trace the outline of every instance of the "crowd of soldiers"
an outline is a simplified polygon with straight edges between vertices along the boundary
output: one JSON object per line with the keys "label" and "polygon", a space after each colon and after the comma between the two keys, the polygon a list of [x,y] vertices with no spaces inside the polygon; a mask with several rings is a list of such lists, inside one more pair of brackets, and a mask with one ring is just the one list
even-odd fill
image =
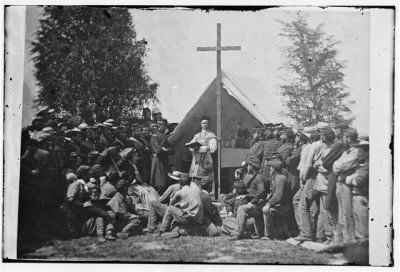
{"label": "crowd of soldiers", "polygon": [[59,118],[54,110],[48,108],[41,111],[34,119],[31,126],[24,128],[22,134],[19,221],[19,239],[25,241],[42,234],[74,237],[96,235],[99,242],[125,238],[131,235],[146,234],[167,237],[178,237],[184,235],[228,235],[233,239],[253,238],[266,239],[282,239],[293,237],[300,242],[311,241],[332,244],[368,238],[368,185],[369,149],[368,138],[358,137],[357,131],[346,123],[331,125],[322,123],[296,130],[280,125],[268,124],[255,130],[247,158],[235,172],[232,192],[221,196],[220,201],[215,201],[211,195],[214,182],[207,176],[191,176],[168,165],[168,156],[173,153],[173,147],[168,144],[168,134],[172,132],[159,109],[144,109],[142,117],[128,120],[103,120],[96,122],[78,116]]}
{"label": "crowd of soldiers", "polygon": [[251,236],[267,240],[272,239],[284,239],[292,237],[299,242],[312,241],[329,245],[334,245],[368,239],[369,140],[367,136],[359,137],[356,129],[349,127],[349,122],[342,122],[330,126],[326,123],[320,122],[314,126],[296,130],[282,126],[268,126],[255,132],[248,159],[243,163],[244,169],[238,169],[235,191],[225,196],[225,206],[229,208],[227,213],[233,217],[223,221],[222,230],[232,235],[235,240]]}

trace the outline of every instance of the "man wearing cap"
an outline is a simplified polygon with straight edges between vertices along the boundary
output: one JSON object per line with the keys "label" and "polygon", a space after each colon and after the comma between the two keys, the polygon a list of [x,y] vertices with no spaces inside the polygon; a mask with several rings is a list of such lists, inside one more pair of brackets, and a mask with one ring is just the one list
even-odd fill
{"label": "man wearing cap", "polygon": [[334,241],[334,235],[335,227],[337,220],[337,214],[326,208],[326,198],[328,191],[328,171],[323,165],[323,161],[325,156],[330,152],[330,148],[335,140],[335,136],[334,131],[330,128],[326,128],[322,130],[321,137],[321,141],[327,145],[327,147],[322,153],[321,157],[314,163],[313,168],[317,173],[316,180],[314,185],[314,189],[318,194],[320,211],[318,221],[320,221],[322,227],[324,231],[325,237],[329,243]]}
{"label": "man wearing cap", "polygon": [[162,114],[159,108],[156,107],[152,109],[152,112],[153,122],[157,123],[160,120],[162,120]]}
{"label": "man wearing cap", "polygon": [[298,208],[301,194],[300,181],[300,173],[298,167],[300,164],[303,147],[306,147],[310,144],[308,143],[309,139],[308,136],[301,131],[296,132],[294,147],[291,154],[286,160],[286,164],[288,172],[288,181],[290,185],[290,189],[292,201],[292,210],[289,222],[289,230],[292,234],[292,236],[297,236],[299,231],[298,227],[300,220]]}
{"label": "man wearing cap", "polygon": [[271,182],[270,171],[270,166],[267,166],[267,159],[271,157],[277,150],[280,147],[281,143],[277,137],[279,136],[277,134],[276,137],[273,133],[273,128],[271,127],[267,127],[265,131],[265,141],[263,150],[263,154],[261,164],[261,171],[263,175],[268,182]]}
{"label": "man wearing cap", "polygon": [[358,149],[352,146],[357,143],[358,135],[357,130],[353,128],[349,128],[344,131],[343,138],[343,143],[346,149],[339,158],[333,163],[332,170],[337,175],[336,194],[338,202],[338,222],[337,226],[338,242],[342,241],[346,243],[354,240],[355,237],[354,222],[352,207],[352,195],[351,186],[345,183],[347,176],[348,176],[354,173],[359,165],[358,158]]}
{"label": "man wearing cap", "polygon": [[250,143],[250,148],[248,152],[246,160],[249,158],[249,157],[254,156],[260,159],[261,160],[263,155],[264,143],[264,132],[262,128],[254,128],[253,138],[252,139]]}
{"label": "man wearing cap", "polygon": [[[236,220],[238,208],[243,205],[245,205],[249,202],[246,197],[247,192],[246,187],[242,179],[235,179],[233,193],[226,195],[222,201],[226,209],[227,213],[227,217],[223,219],[221,228],[220,229],[221,232],[228,235],[232,235],[235,234],[237,227]],[[248,230],[254,229],[254,220],[250,219],[252,220],[248,220],[245,229]]]}
{"label": "man wearing cap", "polygon": [[286,128],[280,132],[280,136],[281,144],[276,151],[279,155],[282,161],[282,166],[283,168],[287,168],[286,163],[286,159],[291,155],[295,138],[295,136],[291,128]]}
{"label": "man wearing cap", "polygon": [[157,192],[161,194],[164,192],[167,186],[168,156],[168,150],[169,152],[168,146],[169,146],[167,137],[162,133],[158,132],[158,124],[152,124],[151,129],[151,135],[150,142],[152,154],[151,174],[150,179],[150,185],[156,188]]}
{"label": "man wearing cap", "polygon": [[141,143],[143,147],[142,153],[138,153],[141,157],[141,164],[139,164],[139,171],[141,172],[142,176],[144,182],[149,183],[151,172],[151,160],[152,154],[150,141],[151,137],[149,131],[149,127],[145,126],[142,127],[142,131],[141,133],[137,135],[138,139]]}
{"label": "man wearing cap", "polygon": [[[167,190],[162,197],[161,195],[159,200],[155,200],[150,202],[149,205],[149,214],[147,228],[143,230],[148,233],[154,233],[157,228],[157,224],[158,220],[163,218],[165,214],[167,208],[173,198],[178,191],[185,187],[189,187],[190,183],[189,175],[186,173],[180,173],[179,176],[179,190],[172,192],[172,189],[169,198],[169,203],[167,204],[161,203],[160,201],[161,198],[164,202],[166,198],[168,197],[164,196],[167,192]],[[177,175],[177,173],[174,174]]]}
{"label": "man wearing cap", "polygon": [[[83,225],[83,234],[90,235],[96,234],[99,242],[103,242],[106,240],[113,240],[117,239],[113,236],[114,227],[112,223],[114,221],[115,215],[110,209],[110,208],[105,206],[99,199],[100,193],[100,189],[97,187],[93,187],[89,189],[89,199],[82,205],[85,211],[86,219]],[[106,233],[103,232],[106,231]]]}
{"label": "man wearing cap", "polygon": [[112,130],[112,125],[113,124],[104,122],[103,124],[104,128],[102,133],[99,138],[99,142],[102,147],[103,151],[106,148],[110,147],[115,140],[115,138],[114,134]]}
{"label": "man wearing cap", "polygon": [[369,212],[369,142],[365,140],[361,140],[358,144],[352,146],[358,149],[358,157],[359,165],[356,170],[354,174],[346,177],[346,184],[352,187],[352,201],[353,211],[355,226],[355,235],[356,239],[365,239],[369,237],[369,220],[368,216]]}
{"label": "man wearing cap", "polygon": [[139,231],[140,225],[140,221],[139,216],[135,214],[134,209],[127,201],[126,197],[128,189],[129,183],[127,180],[122,179],[117,182],[115,187],[117,191],[113,197],[108,201],[107,205],[115,215],[114,226],[116,232],[120,232],[124,234],[129,235]]}
{"label": "man wearing cap", "polygon": [[249,159],[248,172],[244,178],[244,182],[247,190],[247,195],[243,196],[249,201],[249,203],[238,208],[236,220],[237,220],[237,231],[233,238],[234,239],[241,239],[245,237],[246,228],[247,220],[250,218],[254,218],[255,234],[258,238],[259,237],[263,236],[264,227],[262,213],[262,208],[265,203],[265,199],[269,192],[270,183],[266,181],[263,175],[259,173],[260,169],[260,160],[254,156]]}
{"label": "man wearing cap", "polygon": [[89,198],[89,192],[86,183],[83,179],[79,179],[74,173],[69,173],[65,176],[68,183],[69,183],[65,199],[63,203],[60,208],[60,212],[61,211],[65,217],[66,223],[66,227],[69,232],[73,237],[77,237],[80,233],[80,227],[83,222],[84,218],[84,214],[83,205]]}
{"label": "man wearing cap", "polygon": [[148,108],[144,108],[142,111],[142,117],[141,121],[145,126],[150,127],[152,121],[151,118],[151,110]]}
{"label": "man wearing cap", "polygon": [[333,163],[339,158],[345,149],[343,142],[343,131],[348,128],[349,123],[348,121],[340,122],[335,124],[333,128],[334,128],[336,139],[334,143],[330,148],[330,151],[324,156],[323,160],[323,167],[328,170],[328,188],[327,195],[325,201],[325,205],[328,210],[331,210],[332,213],[337,214],[337,207],[336,188],[337,176],[332,170]]}
{"label": "man wearing cap", "polygon": [[[231,193],[225,194],[221,194],[221,201],[224,206],[225,206],[227,214],[227,216],[232,216],[236,217],[237,208],[240,206],[237,200],[238,196],[247,194],[247,192],[246,187],[244,183],[242,173],[243,175],[243,168],[239,168],[235,170],[235,179],[233,185],[233,189]],[[247,204],[249,202],[245,199],[239,201],[243,201],[242,205],[243,204]]]}
{"label": "man wearing cap", "polygon": [[202,191],[201,191],[200,195],[204,208],[204,225],[206,229],[206,234],[209,236],[217,236],[219,233],[217,227],[217,226],[221,226],[222,222],[217,207],[212,204],[212,200],[210,196],[211,191],[212,193],[213,187],[212,189],[213,184],[209,177],[206,177],[202,179],[201,186]]}
{"label": "man wearing cap", "polygon": [[280,159],[273,159],[270,161],[268,161],[268,165],[271,166],[271,175],[274,179],[271,185],[271,193],[268,198],[266,205],[262,209],[264,221],[264,235],[263,239],[285,238],[289,235],[288,222],[289,217],[291,212],[291,203],[290,186],[288,182],[287,178],[282,172],[282,168],[283,164]]}
{"label": "man wearing cap", "polygon": [[315,236],[322,239],[322,229],[321,225],[318,232],[318,218],[319,208],[317,195],[313,193],[313,189],[317,172],[313,170],[313,165],[322,155],[323,150],[328,146],[320,140],[320,135],[317,129],[311,128],[304,129],[309,132],[312,142],[308,148],[307,146],[306,152],[299,163],[300,179],[300,183],[302,187],[300,199],[298,206],[299,215],[296,220],[300,218],[299,230],[300,228],[300,234],[293,239],[300,241],[310,241],[316,238]]}
{"label": "man wearing cap", "polygon": [[192,151],[192,161],[189,172],[189,176],[192,178],[196,176],[208,176],[210,180],[214,182],[214,163],[212,155],[217,149],[217,138],[215,134],[209,130],[209,118],[204,115],[201,119],[201,132],[197,133],[188,144],[197,143],[201,146],[197,147],[189,148],[190,151]]}
{"label": "man wearing cap", "polygon": [[167,119],[163,118],[162,119],[157,121],[159,132],[160,132],[168,136],[170,133],[170,132],[167,127],[168,123]]}

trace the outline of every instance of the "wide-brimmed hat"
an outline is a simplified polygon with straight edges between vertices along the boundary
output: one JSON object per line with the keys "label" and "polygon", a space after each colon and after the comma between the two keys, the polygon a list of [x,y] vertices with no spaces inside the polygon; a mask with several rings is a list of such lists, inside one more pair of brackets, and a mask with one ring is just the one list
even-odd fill
{"label": "wide-brimmed hat", "polygon": [[168,173],[168,176],[172,179],[178,181],[180,180],[180,177],[182,173],[179,171],[173,171],[172,173]]}
{"label": "wide-brimmed hat", "polygon": [[83,130],[88,128],[89,127],[87,123],[81,123],[78,127],[78,129]]}

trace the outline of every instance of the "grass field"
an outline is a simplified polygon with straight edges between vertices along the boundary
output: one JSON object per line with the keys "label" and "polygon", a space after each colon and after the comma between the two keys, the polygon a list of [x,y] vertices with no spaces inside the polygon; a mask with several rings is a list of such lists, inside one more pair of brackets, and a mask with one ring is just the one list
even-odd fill
{"label": "grass field", "polygon": [[271,264],[328,264],[334,255],[325,253],[317,253],[311,250],[289,244],[285,241],[246,240],[232,241],[225,236],[215,237],[199,237],[189,236],[170,239],[164,239],[160,237],[147,236],[141,235],[102,244],[97,243],[96,238],[88,237],[70,240],[54,240],[39,247],[28,249],[19,257],[25,259],[40,259],[66,261],[97,261],[141,262],[150,263],[164,262],[185,263],[248,263]]}

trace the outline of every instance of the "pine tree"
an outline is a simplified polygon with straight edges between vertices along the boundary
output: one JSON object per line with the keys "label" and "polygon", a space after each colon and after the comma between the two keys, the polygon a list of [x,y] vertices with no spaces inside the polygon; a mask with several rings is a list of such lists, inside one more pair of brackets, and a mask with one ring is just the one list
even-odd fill
{"label": "pine tree", "polygon": [[113,118],[126,117],[141,109],[144,103],[156,102],[158,84],[153,82],[147,74],[143,60],[148,49],[146,40],[137,40],[132,18],[127,9],[113,8],[77,7],[79,6],[64,7],[46,6],[44,10],[43,17],[40,21],[40,27],[36,34],[36,39],[32,44],[31,52],[35,68],[35,76],[38,81],[39,92],[35,102],[37,106],[50,106],[59,111],[65,111],[71,114],[81,114],[84,110],[87,114]]}
{"label": "pine tree", "polygon": [[280,35],[289,39],[292,43],[282,51],[286,59],[283,67],[288,73],[284,84],[280,86],[285,105],[288,111],[286,113],[289,117],[293,118],[296,122],[305,126],[313,125],[320,121],[331,123],[339,121],[352,119],[351,110],[348,105],[355,102],[348,99],[350,94],[346,91],[346,87],[343,82],[344,78],[343,70],[345,63],[337,59],[338,52],[335,47],[339,42],[334,40],[333,36],[328,36],[323,30],[323,24],[320,24],[314,28],[310,27],[304,15],[299,12],[296,19],[290,23],[279,21],[283,26],[283,31]]}

